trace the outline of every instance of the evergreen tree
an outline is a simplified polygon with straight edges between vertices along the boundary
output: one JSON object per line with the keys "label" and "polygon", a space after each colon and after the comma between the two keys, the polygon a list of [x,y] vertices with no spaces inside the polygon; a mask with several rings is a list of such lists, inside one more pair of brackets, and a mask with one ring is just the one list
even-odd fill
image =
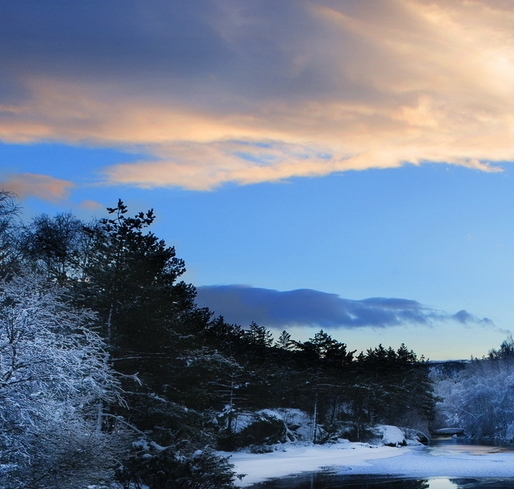
{"label": "evergreen tree", "polygon": [[288,350],[292,347],[293,343],[291,336],[291,334],[284,330],[280,335],[276,342],[275,346],[280,349],[284,350]]}
{"label": "evergreen tree", "polygon": [[322,425],[328,431],[332,430],[337,420],[340,406],[348,391],[348,376],[349,368],[352,363],[354,352],[348,352],[346,344],[337,341],[324,331],[322,329],[306,342],[295,342],[297,360],[304,366],[306,378],[306,390],[309,394],[313,424],[313,440],[318,443],[325,440],[319,437],[317,426]]}
{"label": "evergreen tree", "polygon": [[[108,208],[109,216],[86,228],[92,243],[92,250],[85,269],[84,280],[76,282],[80,299],[97,310],[106,340],[110,346],[111,360],[117,371],[126,374],[137,373],[142,382],[141,386],[127,384],[132,392],[128,396],[129,410],[119,412],[141,431],[146,432],[142,445],[166,447],[155,451],[134,450],[124,470],[120,471],[120,476],[128,485],[142,481],[155,487],[167,488],[180,473],[182,487],[226,487],[221,482],[216,486],[210,485],[216,474],[208,472],[217,460],[222,468],[218,469],[219,480],[231,481],[232,474],[214,453],[196,459],[195,454],[209,445],[215,444],[213,427],[207,427],[210,417],[206,413],[218,404],[213,379],[236,364],[205,345],[204,333],[211,319],[210,311],[195,307],[195,287],[179,280],[185,270],[185,263],[176,256],[175,250],[148,230],[156,218],[152,210],[128,218],[126,205],[120,200],[115,208]],[[152,471],[160,466],[159,474]]]}
{"label": "evergreen tree", "polygon": [[270,348],[273,343],[273,337],[272,333],[263,326],[259,325],[253,321],[246,332],[245,337],[248,344],[255,349],[263,349]]}
{"label": "evergreen tree", "polygon": [[89,227],[88,232],[92,238],[93,251],[85,269],[85,280],[78,284],[85,301],[97,311],[104,327],[104,333],[112,349],[114,357],[137,356],[142,360],[147,352],[154,356],[165,353],[183,336],[192,333],[191,328],[201,329],[209,316],[206,310],[197,310],[194,303],[195,293],[194,287],[178,280],[185,271],[184,261],[176,257],[175,250],[146,229],[155,221],[154,211],[141,212],[132,217],[127,217],[127,206],[120,200],[115,208],[108,208],[110,216]]}
{"label": "evergreen tree", "polygon": [[398,424],[403,426],[427,430],[429,422],[433,419],[435,411],[435,399],[428,369],[423,358],[419,360],[414,352],[402,344],[397,351],[390,347],[386,349],[381,345],[373,349],[367,350],[366,354],[359,355],[356,367],[356,376],[360,393],[356,394],[355,414],[360,423],[370,425],[377,423]]}

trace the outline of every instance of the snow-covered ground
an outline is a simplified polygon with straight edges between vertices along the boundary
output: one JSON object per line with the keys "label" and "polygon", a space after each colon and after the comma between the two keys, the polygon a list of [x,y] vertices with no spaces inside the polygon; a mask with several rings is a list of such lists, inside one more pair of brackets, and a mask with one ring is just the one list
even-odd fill
{"label": "snow-covered ground", "polygon": [[245,487],[270,478],[276,478],[298,473],[314,471],[329,466],[341,474],[356,475],[390,475],[417,478],[445,477],[464,478],[473,478],[492,477],[499,478],[514,477],[514,452],[485,453],[479,451],[475,453],[455,450],[437,450],[433,451],[421,446],[402,447],[398,448],[385,446],[374,447],[367,444],[344,442],[326,446],[288,446],[284,450],[263,454],[236,453],[231,455],[230,461],[235,465],[238,474],[247,474],[236,484],[240,487]]}

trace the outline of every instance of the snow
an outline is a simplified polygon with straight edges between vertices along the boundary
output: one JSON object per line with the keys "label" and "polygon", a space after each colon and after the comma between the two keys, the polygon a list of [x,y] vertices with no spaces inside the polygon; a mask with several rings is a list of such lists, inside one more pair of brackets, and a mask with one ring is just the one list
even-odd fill
{"label": "snow", "polygon": [[313,432],[312,419],[306,412],[293,408],[281,408],[273,410],[281,417],[285,424],[287,433],[287,438],[291,441],[306,441],[312,439]]}
{"label": "snow", "polygon": [[277,411],[277,410],[268,409],[264,409],[259,411],[256,413],[261,414],[267,416],[274,419],[283,420],[283,418]]}
{"label": "snow", "polygon": [[368,471],[360,473],[373,474],[386,474],[414,477],[450,477],[461,478],[514,477],[514,453],[510,452],[486,454],[477,454],[461,452],[450,452],[439,455],[433,455],[425,449],[399,449],[405,453],[402,457],[385,459],[379,463],[373,463]]}
{"label": "snow", "polygon": [[379,425],[374,428],[374,434],[380,437],[384,445],[393,446],[398,446],[405,445],[406,441],[403,433],[398,427],[389,425]]}
{"label": "snow", "polygon": [[245,474],[241,481],[236,482],[236,486],[243,487],[271,478],[277,478],[301,472],[310,472],[329,466],[351,465],[356,467],[368,464],[366,460],[389,457],[402,454],[398,449],[389,447],[373,447],[369,445],[342,441],[332,445],[309,445],[299,446],[289,445],[286,450],[262,454],[236,453],[223,453],[224,457],[231,455],[230,462],[234,464],[237,474]]}
{"label": "snow", "polygon": [[290,445],[285,450],[262,454],[236,453],[223,455],[227,456],[231,455],[230,462],[234,464],[237,474],[247,474],[235,484],[240,487],[246,487],[267,479],[284,477],[302,472],[310,472],[330,467],[338,473],[350,475],[385,475],[418,478],[432,478],[436,477],[461,478],[514,477],[514,452],[485,453],[484,451],[471,452],[455,450],[430,450],[423,446],[413,447],[391,447],[385,446],[377,447],[365,444],[342,441],[336,444],[326,446],[312,445],[298,446]]}
{"label": "snow", "polygon": [[231,429],[233,433],[240,433],[254,423],[261,421],[268,421],[271,419],[283,422],[286,432],[286,437],[290,442],[307,441],[312,440],[313,432],[312,419],[306,412],[293,408],[264,409],[257,411],[240,411],[238,412],[232,411],[232,407],[228,404],[223,411],[221,416],[216,421],[216,425],[220,422],[227,423],[227,416],[230,412],[232,416],[232,422]]}

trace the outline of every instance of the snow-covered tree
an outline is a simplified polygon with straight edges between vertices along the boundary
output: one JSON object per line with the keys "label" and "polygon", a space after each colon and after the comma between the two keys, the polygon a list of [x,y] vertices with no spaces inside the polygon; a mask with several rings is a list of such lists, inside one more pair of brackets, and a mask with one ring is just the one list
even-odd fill
{"label": "snow-covered tree", "polygon": [[12,489],[18,487],[78,487],[77,482],[94,481],[106,475],[113,462],[113,438],[117,436],[116,425],[105,430],[106,420],[102,405],[119,401],[118,380],[108,366],[103,340],[91,328],[94,318],[90,311],[73,309],[66,299],[66,291],[44,281],[39,277],[31,274],[0,281],[0,487]]}
{"label": "snow-covered tree", "polygon": [[481,359],[475,359],[468,363],[466,367],[451,375],[436,377],[436,394],[441,400],[437,406],[439,425],[463,428],[468,435],[478,438],[494,438],[510,442],[514,440],[514,354],[514,341],[510,338],[501,345],[500,350],[492,350],[487,358]]}
{"label": "snow-covered tree", "polygon": [[3,276],[13,266],[17,252],[15,245],[17,238],[18,223],[17,218],[18,206],[15,197],[12,193],[6,191],[0,190],[0,272]]}

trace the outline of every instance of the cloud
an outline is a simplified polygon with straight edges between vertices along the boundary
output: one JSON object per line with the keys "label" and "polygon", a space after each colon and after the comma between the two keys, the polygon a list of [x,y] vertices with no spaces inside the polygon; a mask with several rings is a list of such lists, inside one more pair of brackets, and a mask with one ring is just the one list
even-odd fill
{"label": "cloud", "polygon": [[90,210],[102,210],[106,207],[100,203],[96,201],[90,200],[85,200],[79,203],[80,208]]}
{"label": "cloud", "polygon": [[197,302],[199,306],[208,308],[232,323],[247,325],[254,321],[267,327],[282,328],[297,326],[311,326],[330,329],[335,328],[351,329],[368,327],[377,328],[411,325],[430,325],[435,322],[448,321],[455,321],[462,324],[474,324],[493,325],[492,321],[486,318],[480,319],[463,310],[453,315],[427,307],[414,300],[391,298],[370,298],[362,300],[352,300],[343,298],[338,295],[309,289],[301,289],[289,291],[282,291],[239,285],[198,286],[197,293]]}
{"label": "cloud", "polygon": [[289,2],[223,0],[173,3],[162,0],[89,2],[87,12],[80,0],[71,0],[54,9],[42,9],[36,0],[2,3],[0,14],[0,139],[7,142],[58,141],[120,148],[148,156],[141,161],[106,167],[99,177],[106,183],[144,187],[175,186],[205,191],[228,182],[245,184],[324,175],[342,171],[397,167],[406,163],[445,162],[483,171],[501,171],[497,163],[513,160],[514,104],[514,5],[511,1],[411,0],[384,0],[379,3],[324,0],[301,0]]}
{"label": "cloud", "polygon": [[72,182],[51,177],[47,175],[28,173],[9,175],[7,178],[0,182],[0,189],[11,192],[22,198],[30,196],[35,196],[44,200],[55,201],[63,199],[67,197],[69,192],[74,186]]}

